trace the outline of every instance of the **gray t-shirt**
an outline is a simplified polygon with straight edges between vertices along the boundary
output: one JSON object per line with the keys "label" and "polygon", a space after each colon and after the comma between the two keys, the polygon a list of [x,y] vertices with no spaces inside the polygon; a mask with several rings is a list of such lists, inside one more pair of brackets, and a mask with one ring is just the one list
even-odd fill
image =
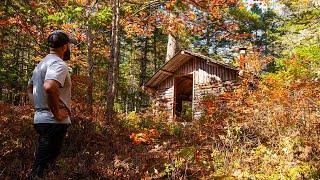
{"label": "gray t-shirt", "polygon": [[71,92],[71,81],[67,66],[65,62],[61,58],[54,54],[49,54],[38,64],[33,72],[32,77],[29,81],[29,85],[33,85],[33,92],[32,97],[34,106],[36,111],[34,117],[34,124],[43,123],[61,123],[65,124],[70,122],[71,124],[70,117],[67,118],[63,121],[57,121],[50,110],[48,105],[48,101],[47,94],[43,86],[45,80],[54,80],[58,81],[60,85],[59,92],[60,103],[70,110]]}

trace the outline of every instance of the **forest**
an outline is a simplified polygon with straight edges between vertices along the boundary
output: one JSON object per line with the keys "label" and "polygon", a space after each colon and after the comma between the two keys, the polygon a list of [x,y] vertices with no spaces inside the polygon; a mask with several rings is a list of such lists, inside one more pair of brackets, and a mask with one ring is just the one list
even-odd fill
{"label": "forest", "polygon": [[[77,44],[70,44],[71,58],[67,63],[72,82],[71,123],[60,155],[53,170],[48,172],[47,179],[320,179],[320,0],[0,0],[0,179],[26,179],[31,170],[38,139],[33,124],[35,110],[27,95],[27,85],[35,67],[49,52],[47,37],[53,30],[61,29],[77,40]],[[188,64],[197,68],[187,75],[178,75],[183,71],[189,71]],[[208,84],[195,84],[205,77]],[[216,93],[207,93],[204,88],[210,89]],[[202,75],[212,71],[210,78]],[[173,97],[163,99],[171,92]],[[215,67],[224,67],[218,72]]]}

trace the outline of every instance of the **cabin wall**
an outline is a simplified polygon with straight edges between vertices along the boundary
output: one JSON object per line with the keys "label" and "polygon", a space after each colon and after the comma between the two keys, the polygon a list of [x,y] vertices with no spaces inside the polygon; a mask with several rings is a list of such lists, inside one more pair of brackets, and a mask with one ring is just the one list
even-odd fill
{"label": "cabin wall", "polygon": [[[202,112],[202,108],[200,103],[203,97],[210,95],[217,95],[225,91],[231,91],[235,87],[235,83],[237,79],[237,72],[238,71],[226,68],[223,66],[215,64],[198,59],[194,61],[196,69],[194,72],[194,88],[193,95],[194,93],[193,104],[193,115],[195,119],[199,119]],[[220,83],[217,81],[217,76],[221,81]]]}
{"label": "cabin wall", "polygon": [[159,84],[155,98],[156,105],[160,110],[167,111],[170,117],[168,118],[172,119],[173,117],[173,112],[174,94],[174,80],[173,76],[171,76],[165,80],[161,83]]}
{"label": "cabin wall", "polygon": [[193,58],[191,59],[184,64],[176,71],[174,75],[177,76],[182,76],[186,75],[191,74],[197,69],[196,62],[195,64],[196,60],[197,59]]}

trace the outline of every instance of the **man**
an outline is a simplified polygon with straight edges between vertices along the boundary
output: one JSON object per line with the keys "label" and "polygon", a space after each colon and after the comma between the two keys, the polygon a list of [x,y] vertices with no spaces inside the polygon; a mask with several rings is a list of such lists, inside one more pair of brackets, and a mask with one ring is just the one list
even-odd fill
{"label": "man", "polygon": [[49,165],[53,165],[55,160],[59,154],[69,125],[71,123],[70,118],[71,81],[67,66],[65,62],[70,59],[70,53],[69,44],[71,41],[66,33],[60,30],[56,30],[48,36],[48,43],[50,48],[50,52],[36,67],[28,84],[28,94],[35,108],[34,121],[34,126],[39,136],[38,145],[33,166],[31,172],[30,179],[41,178],[44,176],[44,170],[48,169]]}

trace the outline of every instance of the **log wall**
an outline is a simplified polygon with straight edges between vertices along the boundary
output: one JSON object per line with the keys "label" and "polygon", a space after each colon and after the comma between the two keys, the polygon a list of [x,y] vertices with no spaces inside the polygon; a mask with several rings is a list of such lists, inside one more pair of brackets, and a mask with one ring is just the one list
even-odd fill
{"label": "log wall", "polygon": [[225,67],[220,65],[198,59],[195,61],[196,67],[196,71],[195,69],[194,74],[193,107],[193,113],[194,119],[198,119],[201,115],[202,110],[200,104],[202,98],[208,95],[217,95],[225,91],[230,91],[232,90],[237,79],[237,71]]}
{"label": "log wall", "polygon": [[170,115],[170,117],[168,118],[172,119],[173,117],[173,112],[174,94],[174,87],[173,76],[171,76],[162,82],[161,82],[157,90],[155,101],[156,101],[156,106],[160,108],[160,110],[162,110],[167,111]]}

